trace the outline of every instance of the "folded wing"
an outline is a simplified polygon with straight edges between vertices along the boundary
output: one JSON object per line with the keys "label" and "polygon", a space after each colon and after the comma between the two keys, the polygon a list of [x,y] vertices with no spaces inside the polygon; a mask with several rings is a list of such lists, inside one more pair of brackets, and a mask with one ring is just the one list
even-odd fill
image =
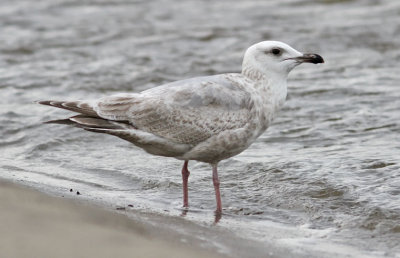
{"label": "folded wing", "polygon": [[222,76],[209,76],[180,81],[154,88],[139,94],[120,94],[100,99],[93,108],[99,116],[107,120],[120,121],[127,121],[136,128],[177,143],[195,145],[223,131],[242,128],[247,124],[250,118],[250,112],[248,107],[253,104],[249,94],[241,84],[236,85]]}

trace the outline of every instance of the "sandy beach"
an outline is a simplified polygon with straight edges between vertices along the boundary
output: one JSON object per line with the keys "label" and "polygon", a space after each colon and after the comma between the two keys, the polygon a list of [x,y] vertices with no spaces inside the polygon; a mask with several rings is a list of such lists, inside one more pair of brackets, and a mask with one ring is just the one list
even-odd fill
{"label": "sandy beach", "polygon": [[7,257],[129,257],[222,257],[217,254],[179,243],[179,241],[162,237],[158,238],[145,226],[120,214],[106,211],[96,207],[92,207],[70,200],[49,196],[31,189],[19,186],[9,182],[0,181],[0,204],[1,208],[0,217],[0,257]]}

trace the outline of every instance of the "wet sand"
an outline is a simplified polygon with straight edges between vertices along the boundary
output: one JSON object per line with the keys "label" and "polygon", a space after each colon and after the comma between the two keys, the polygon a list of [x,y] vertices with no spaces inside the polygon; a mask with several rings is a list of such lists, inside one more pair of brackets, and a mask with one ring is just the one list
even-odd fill
{"label": "wet sand", "polygon": [[143,225],[120,214],[110,212],[61,198],[51,197],[31,189],[20,187],[8,182],[0,181],[0,257],[7,257],[145,257],[222,257],[217,254],[181,243],[176,239],[169,239],[164,235],[157,238],[154,230]]}

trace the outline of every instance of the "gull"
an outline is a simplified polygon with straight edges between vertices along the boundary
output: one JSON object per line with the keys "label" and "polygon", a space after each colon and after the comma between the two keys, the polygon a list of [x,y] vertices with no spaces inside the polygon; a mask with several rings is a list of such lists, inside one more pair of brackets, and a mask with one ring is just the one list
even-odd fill
{"label": "gull", "polygon": [[183,207],[188,209],[188,180],[190,173],[188,169],[188,161],[194,160],[211,164],[216,203],[216,214],[222,214],[222,206],[217,166],[220,161],[236,155],[244,151],[269,127],[275,115],[285,101],[287,94],[287,78],[290,71],[298,65],[304,63],[325,63],[319,54],[304,54],[284,43],[277,41],[263,41],[249,47],[244,54],[241,73],[229,73],[186,79],[169,83],[137,93],[122,93],[104,97],[96,100],[56,101],[41,101],[37,103],[73,111],[79,114],[66,119],[50,121],[51,122],[75,125],[91,132],[102,133],[116,136],[130,142],[151,154],[174,158],[184,161],[182,169]]}

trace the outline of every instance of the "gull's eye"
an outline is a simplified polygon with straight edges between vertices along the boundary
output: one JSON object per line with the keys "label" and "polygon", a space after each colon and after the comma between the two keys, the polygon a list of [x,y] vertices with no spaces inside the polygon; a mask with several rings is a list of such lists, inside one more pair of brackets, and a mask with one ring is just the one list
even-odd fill
{"label": "gull's eye", "polygon": [[281,54],[281,50],[278,48],[273,48],[271,51],[272,54],[277,56]]}

